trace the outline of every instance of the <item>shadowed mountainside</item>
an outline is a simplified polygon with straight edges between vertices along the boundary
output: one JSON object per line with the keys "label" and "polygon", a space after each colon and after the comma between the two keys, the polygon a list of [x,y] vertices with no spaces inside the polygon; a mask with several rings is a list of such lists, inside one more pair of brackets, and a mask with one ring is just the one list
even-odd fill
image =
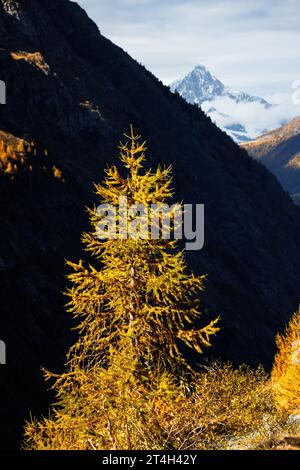
{"label": "shadowed mountainside", "polygon": [[[207,291],[203,299],[203,309],[208,315],[222,314],[222,330],[209,354],[254,365],[260,362],[270,366],[274,351],[274,333],[283,327],[298,304],[300,296],[300,216],[298,210],[276,180],[263,166],[252,159],[210,121],[199,108],[188,104],[161,84],[153,75],[99,33],[98,29],[79,6],[67,0],[28,0],[22,1],[0,0],[0,79],[7,83],[7,104],[0,107],[0,137],[6,150],[3,167],[0,174],[1,202],[0,273],[1,324],[0,336],[7,344],[7,366],[0,366],[1,384],[1,446],[5,448],[17,445],[24,419],[28,418],[30,409],[35,416],[45,410],[51,396],[45,392],[46,387],[41,377],[40,365],[59,372],[72,337],[70,331],[71,321],[64,308],[65,300],[61,292],[66,287],[64,258],[76,260],[81,256],[80,234],[88,224],[84,206],[94,203],[92,182],[101,180],[106,165],[116,161],[118,141],[131,122],[148,141],[150,165],[173,163],[176,200],[205,204],[205,248],[201,251],[188,254],[189,265],[198,273],[208,273]],[[7,145],[17,148],[7,154]],[[23,151],[19,140],[25,142]]]}

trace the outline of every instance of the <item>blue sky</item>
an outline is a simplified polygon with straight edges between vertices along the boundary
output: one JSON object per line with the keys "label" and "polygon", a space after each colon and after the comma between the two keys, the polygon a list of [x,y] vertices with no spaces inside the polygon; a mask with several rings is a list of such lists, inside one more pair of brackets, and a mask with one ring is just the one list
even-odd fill
{"label": "blue sky", "polygon": [[77,0],[98,25],[101,33],[123,48],[133,57],[143,64],[166,84],[186,74],[197,64],[205,64],[212,73],[232,88],[242,90],[278,101],[286,98],[291,92],[291,83],[300,78],[300,0],[131,0]]}

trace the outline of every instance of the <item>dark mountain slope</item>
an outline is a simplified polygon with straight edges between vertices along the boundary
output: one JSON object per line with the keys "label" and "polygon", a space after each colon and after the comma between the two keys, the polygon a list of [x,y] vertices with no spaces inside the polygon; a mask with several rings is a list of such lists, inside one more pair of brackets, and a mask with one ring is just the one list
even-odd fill
{"label": "dark mountain slope", "polygon": [[[81,255],[79,237],[87,222],[84,206],[93,202],[93,181],[101,179],[104,167],[116,159],[116,147],[123,132],[132,122],[148,141],[150,163],[154,166],[161,162],[174,164],[176,199],[206,204],[205,249],[188,255],[190,266],[199,273],[209,273],[207,292],[203,300],[203,308],[214,314],[222,314],[222,329],[210,353],[241,362],[270,364],[274,351],[274,333],[282,327],[298,304],[300,296],[300,217],[297,209],[272,175],[262,166],[247,156],[199,110],[172,93],[154,77],[119,48],[101,35],[95,25],[75,3],[64,0],[43,1],[39,0],[12,1],[0,0],[0,79],[7,83],[7,105],[0,107],[0,139],[18,145],[17,137],[33,144],[29,154],[25,156],[25,165],[18,162],[16,172],[0,174],[1,207],[0,268],[1,329],[0,339],[7,341],[8,366],[0,366],[2,447],[13,446],[20,433],[23,420],[31,409],[35,415],[45,409],[48,397],[39,371],[40,365],[59,371],[66,350],[72,339],[69,330],[71,322],[63,307],[64,299],[60,293],[65,287],[65,258],[77,259]],[[22,158],[22,152],[16,152],[16,158]],[[58,178],[55,167],[62,173]]]}

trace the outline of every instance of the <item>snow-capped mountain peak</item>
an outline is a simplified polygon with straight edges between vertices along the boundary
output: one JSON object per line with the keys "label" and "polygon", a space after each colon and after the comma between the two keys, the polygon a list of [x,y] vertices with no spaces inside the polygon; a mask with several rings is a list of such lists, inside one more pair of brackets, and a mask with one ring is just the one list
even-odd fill
{"label": "snow-capped mountain peak", "polygon": [[206,101],[211,101],[221,97],[227,97],[239,103],[240,102],[257,102],[262,104],[267,107],[273,106],[262,98],[250,95],[244,92],[231,90],[230,88],[225,86],[222,82],[213,75],[210,72],[204,65],[198,65],[189,73],[181,79],[174,82],[169,86],[172,92],[176,91],[187,101],[193,104],[200,104]]}
{"label": "snow-capped mountain peak", "polygon": [[171,91],[175,92],[176,91],[190,103],[200,104],[213,99],[217,96],[221,96],[224,92],[225,88],[221,81],[211,74],[206,67],[202,65],[198,65],[188,74],[183,78],[175,82],[170,85]]}
{"label": "snow-capped mountain peak", "polygon": [[263,110],[268,110],[274,106],[264,99],[256,96],[250,95],[242,91],[235,91],[226,86],[217,78],[203,65],[198,65],[189,73],[183,78],[172,83],[170,86],[171,91],[179,93],[187,102],[198,105],[209,115],[214,122],[238,142],[242,142],[250,140],[255,136],[269,130],[258,125],[254,130],[247,129],[247,124],[237,119],[242,106],[252,105],[256,105]]}

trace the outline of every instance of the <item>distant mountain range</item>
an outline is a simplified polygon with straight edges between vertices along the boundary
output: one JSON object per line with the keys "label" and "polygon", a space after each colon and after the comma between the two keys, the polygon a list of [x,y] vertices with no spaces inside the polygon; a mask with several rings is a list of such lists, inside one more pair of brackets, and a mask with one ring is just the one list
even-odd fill
{"label": "distant mountain range", "polygon": [[[221,81],[211,74],[209,70],[203,65],[198,65],[189,73],[183,78],[172,83],[170,86],[171,91],[179,93],[188,103],[195,104],[199,106],[210,116],[213,121],[237,142],[243,142],[251,140],[255,137],[245,123],[237,121],[235,117],[227,112],[228,108],[232,109],[241,104],[257,104],[263,109],[268,109],[274,106],[261,97],[253,96],[241,91],[234,91],[224,85]],[[256,136],[270,129],[268,129],[258,127],[256,130]]]}
{"label": "distant mountain range", "polygon": [[290,123],[265,134],[254,140],[243,145],[249,155],[259,160],[266,165],[269,170],[276,176],[284,188],[289,192],[296,203],[300,205],[300,116],[293,119]]}
{"label": "distant mountain range", "polygon": [[[285,190],[289,192],[296,203],[300,205],[300,117],[295,118],[287,124],[283,119],[284,125],[274,130],[266,129],[259,126],[259,109],[266,110],[276,107],[260,97],[250,95],[244,92],[234,91],[227,87],[218,79],[203,65],[198,65],[182,79],[174,82],[170,86],[171,92],[177,92],[189,103],[198,105],[217,125],[247,150],[250,156],[261,161],[279,180]],[[255,139],[253,135],[253,127],[251,131],[244,122],[236,120],[234,116],[236,108],[256,104],[256,119],[258,124],[255,130]],[[231,114],[225,111],[230,110]]]}

